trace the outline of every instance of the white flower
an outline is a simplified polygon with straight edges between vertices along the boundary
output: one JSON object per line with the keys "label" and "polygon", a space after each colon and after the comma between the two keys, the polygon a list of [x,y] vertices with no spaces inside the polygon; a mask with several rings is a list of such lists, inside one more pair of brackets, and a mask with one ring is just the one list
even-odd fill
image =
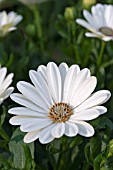
{"label": "white flower", "polygon": [[21,15],[17,15],[16,13],[12,11],[7,14],[6,11],[2,11],[1,13],[0,11],[0,37],[6,36],[5,35],[9,32],[15,30],[16,30],[16,25],[21,21],[23,17]]}
{"label": "white flower", "polygon": [[47,67],[42,65],[38,67],[38,71],[30,70],[29,75],[33,85],[27,82],[21,81],[17,83],[17,88],[22,94],[15,93],[11,95],[11,99],[23,106],[23,107],[10,108],[9,113],[16,115],[9,120],[10,124],[15,125],[20,125],[20,129],[24,132],[28,132],[24,138],[24,143],[29,143],[39,138],[39,141],[44,144],[51,142],[55,138],[59,138],[64,135],[71,137],[75,136],[79,134],[86,137],[94,136],[94,129],[89,123],[85,122],[96,118],[107,111],[105,107],[100,105],[107,101],[110,97],[110,92],[106,90],[102,90],[91,94],[94,90],[96,86],[97,82],[96,77],[90,75],[89,69],[85,68],[80,71],[79,65],[73,65],[69,68],[66,63],[61,63],[58,68],[55,63],[51,62],[47,64]]}
{"label": "white flower", "polygon": [[25,4],[35,4],[38,3],[36,4],[42,3],[48,0],[18,0],[21,2]]}
{"label": "white flower", "polygon": [[6,78],[7,68],[5,67],[1,68],[0,69],[0,104],[7,98],[8,98],[11,93],[13,92],[14,88],[13,87],[9,87],[10,84],[12,83],[13,73],[10,73]]}
{"label": "white flower", "polygon": [[83,14],[85,18],[88,21],[86,21],[82,19],[77,19],[76,21],[77,23],[91,31],[93,33],[87,32],[85,35],[88,37],[95,37],[100,38],[105,41],[108,41],[113,40],[113,16],[112,18],[113,14],[113,5],[106,5],[98,4],[94,6],[91,9],[91,14],[86,10],[83,11]]}

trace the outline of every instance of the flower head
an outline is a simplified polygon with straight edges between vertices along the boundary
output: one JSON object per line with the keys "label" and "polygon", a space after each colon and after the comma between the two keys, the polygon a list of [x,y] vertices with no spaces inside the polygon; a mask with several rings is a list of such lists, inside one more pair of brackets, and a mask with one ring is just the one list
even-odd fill
{"label": "flower head", "polygon": [[16,30],[16,25],[21,21],[23,17],[21,15],[17,15],[16,13],[12,11],[7,14],[6,11],[2,11],[1,13],[0,11],[0,37],[6,36],[5,35],[9,32],[15,30]]}
{"label": "flower head", "polygon": [[20,129],[24,132],[28,132],[24,138],[24,142],[28,143],[34,141],[39,138],[39,141],[44,144],[51,142],[55,138],[59,138],[64,135],[71,137],[75,136],[79,134],[86,137],[94,136],[94,129],[89,123],[85,122],[96,118],[107,111],[105,107],[100,105],[107,101],[110,97],[110,92],[106,90],[101,90],[92,94],[96,86],[97,81],[95,77],[90,75],[89,69],[85,68],[81,70],[78,65],[73,65],[69,68],[66,63],[61,63],[58,67],[55,63],[51,62],[46,66],[40,65],[37,70],[38,71],[30,70],[29,75],[33,85],[27,82],[21,81],[17,83],[17,88],[22,94],[15,93],[11,95],[11,99],[23,106],[23,107],[10,108],[9,113],[16,115],[10,119],[10,124],[15,125],[20,125]]}
{"label": "flower head", "polygon": [[77,19],[76,22],[82,26],[86,28],[93,33],[87,32],[85,35],[88,37],[95,37],[100,38],[105,41],[108,41],[113,40],[113,18],[111,17],[113,14],[113,5],[106,5],[98,4],[94,6],[92,6],[91,10],[91,14],[86,10],[83,11],[83,14],[85,18],[88,21],[86,21],[82,19]]}
{"label": "flower head", "polygon": [[13,92],[14,88],[13,87],[9,87],[10,84],[12,83],[13,73],[10,73],[6,78],[7,68],[5,67],[1,68],[0,69],[0,104],[7,98],[8,98],[11,93]]}

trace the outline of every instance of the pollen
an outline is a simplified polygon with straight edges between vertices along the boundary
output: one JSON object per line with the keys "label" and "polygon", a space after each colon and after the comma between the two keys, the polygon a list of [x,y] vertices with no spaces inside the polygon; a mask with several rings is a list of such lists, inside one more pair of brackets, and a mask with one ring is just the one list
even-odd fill
{"label": "pollen", "polygon": [[49,114],[48,112],[49,117],[53,120],[53,122],[57,123],[62,122],[66,122],[70,117],[73,113],[73,109],[68,105],[65,103],[61,102],[59,103],[55,103],[50,109]]}

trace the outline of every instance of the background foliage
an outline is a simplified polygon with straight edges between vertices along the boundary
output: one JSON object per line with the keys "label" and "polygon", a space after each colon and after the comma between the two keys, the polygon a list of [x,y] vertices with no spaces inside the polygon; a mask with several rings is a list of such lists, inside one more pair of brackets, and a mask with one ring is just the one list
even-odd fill
{"label": "background foliage", "polygon": [[[102,62],[98,59],[102,52],[101,47],[102,41],[98,39],[84,37],[86,30],[75,23],[76,18],[83,18],[82,12],[85,7],[90,11],[90,6],[84,6],[82,0],[49,0],[43,3],[27,6],[15,0],[4,0],[0,5],[0,10],[12,11],[12,10],[23,16],[23,21],[18,25],[18,29],[5,37],[0,39],[0,62],[2,66],[8,67],[8,72],[14,72],[15,76],[14,77],[13,85],[17,92],[16,83],[20,80],[30,81],[28,75],[28,71],[31,69],[36,69],[41,64],[46,64],[50,61],[54,61],[58,64],[65,61],[69,66],[75,63],[80,65],[81,68],[88,67],[93,75],[97,76],[98,81],[97,90],[102,89],[109,89],[113,94],[113,41],[107,42],[102,56]],[[72,138],[68,138],[65,136],[58,140],[57,139],[47,145],[40,144],[38,140],[30,144],[23,143],[23,137],[25,134],[21,132],[18,127],[12,127],[9,123],[10,116],[7,111],[10,108],[16,104],[8,98],[0,107],[0,169],[3,170],[52,170],[50,169],[59,170],[63,169],[68,170],[76,169],[74,170],[113,170],[113,96],[106,104],[108,112],[95,120],[89,122],[95,127],[95,135],[91,138],[82,137],[78,135]],[[99,0],[95,3],[102,3],[113,4],[113,0]]]}

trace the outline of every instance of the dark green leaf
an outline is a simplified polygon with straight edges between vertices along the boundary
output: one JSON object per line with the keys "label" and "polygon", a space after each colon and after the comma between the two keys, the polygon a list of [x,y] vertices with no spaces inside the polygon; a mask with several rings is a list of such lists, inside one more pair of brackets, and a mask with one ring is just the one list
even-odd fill
{"label": "dark green leaf", "polygon": [[[29,159],[32,157],[33,159],[34,155],[34,143],[32,143],[28,145],[29,147],[29,149],[28,149],[24,147],[23,149],[23,143],[24,145],[23,138],[25,134],[20,131],[18,127],[14,132],[11,138],[11,141],[9,143],[9,148],[10,152],[12,152],[14,156],[13,158],[14,164],[14,168],[18,168],[22,169],[26,166],[25,164],[27,160],[25,160],[29,158],[27,157],[31,157]],[[30,152],[32,153],[29,153]]]}

